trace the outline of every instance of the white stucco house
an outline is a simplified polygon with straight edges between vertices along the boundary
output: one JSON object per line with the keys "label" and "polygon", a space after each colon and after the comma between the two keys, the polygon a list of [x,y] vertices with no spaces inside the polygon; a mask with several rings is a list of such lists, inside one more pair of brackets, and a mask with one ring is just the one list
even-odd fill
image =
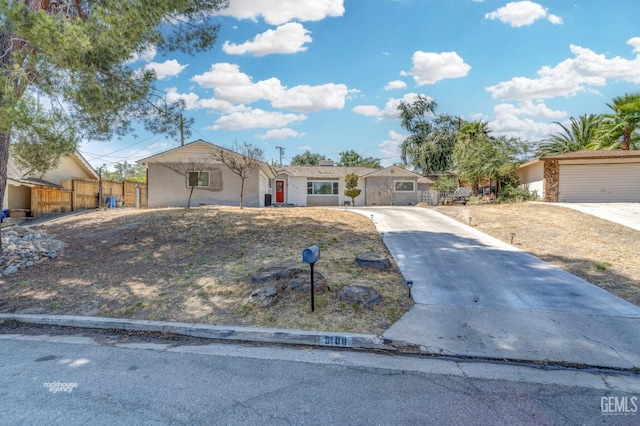
{"label": "white stucco house", "polygon": [[429,185],[433,183],[430,179],[396,166],[380,169],[361,167],[338,167],[330,160],[325,160],[318,166],[285,166],[277,167],[277,174],[272,185],[274,193],[273,202],[277,204],[286,204],[300,206],[342,206],[346,204],[351,204],[351,198],[344,195],[346,187],[345,177],[350,174],[356,174],[359,178],[357,188],[362,191],[355,201],[356,206],[371,205],[414,205],[422,201],[423,194],[429,190]]}
{"label": "white stucco house", "polygon": [[[224,164],[213,157],[213,153],[221,149],[236,155],[241,155],[202,140],[198,140],[142,159],[136,163],[147,165],[148,207],[186,207],[191,189],[190,181],[197,181],[191,199],[191,206],[210,205],[240,206],[240,198],[241,178]],[[268,197],[264,197],[271,194],[271,183],[276,173],[267,163],[259,162],[257,166],[245,180],[244,186],[243,205],[247,207],[264,207]]]}
{"label": "white stucco house", "polygon": [[521,165],[516,171],[521,180],[522,187],[531,190],[536,190],[542,199],[549,202],[640,202],[640,151],[606,150],[591,150],[587,151],[579,151],[544,157]]}
{"label": "white stucco house", "polygon": [[34,174],[20,167],[10,155],[7,166],[7,186],[5,190],[3,202],[3,209],[23,211],[28,217],[35,197],[35,191],[42,189],[50,189],[62,191],[69,188],[69,183],[74,179],[98,180],[98,174],[82,155],[77,151],[69,155],[62,157],[55,168],[41,175]]}

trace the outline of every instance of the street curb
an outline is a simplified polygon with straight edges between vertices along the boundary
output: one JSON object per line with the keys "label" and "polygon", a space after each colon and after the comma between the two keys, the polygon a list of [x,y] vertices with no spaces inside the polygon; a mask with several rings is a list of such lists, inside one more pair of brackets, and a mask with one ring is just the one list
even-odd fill
{"label": "street curb", "polygon": [[[327,347],[389,351],[395,352],[399,349],[398,345],[377,335],[369,334],[312,331],[281,329],[222,326],[193,323],[170,322],[141,320],[127,320],[115,318],[60,315],[14,314],[0,314],[0,320],[11,320],[26,324],[32,324],[81,328],[107,329],[166,333],[225,341],[270,343]],[[398,342],[401,348],[409,349],[410,345]]]}

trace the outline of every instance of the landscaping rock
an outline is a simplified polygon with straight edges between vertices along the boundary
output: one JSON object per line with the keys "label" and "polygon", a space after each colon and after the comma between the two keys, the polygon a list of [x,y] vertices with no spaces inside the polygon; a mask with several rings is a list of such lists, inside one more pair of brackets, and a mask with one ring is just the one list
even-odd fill
{"label": "landscaping rock", "polygon": [[294,267],[285,267],[277,266],[263,269],[258,272],[252,276],[252,281],[255,283],[261,283],[283,279],[287,278],[292,278],[296,274],[302,271],[300,268]]}
{"label": "landscaping rock", "polygon": [[[311,276],[310,272],[302,272],[302,271],[294,275],[294,276],[288,283],[288,289],[305,293],[309,293],[311,288]],[[322,273],[314,270],[314,294],[320,294],[328,290],[329,290],[328,281]]]}
{"label": "landscaping rock", "polygon": [[354,285],[356,286],[344,286],[336,292],[336,296],[341,300],[345,301],[351,304],[358,304],[370,309],[382,301],[382,297],[375,289],[364,286]]}
{"label": "landscaping rock", "polygon": [[34,232],[27,228],[17,226],[13,226],[8,228],[3,228],[1,232],[2,246],[2,252],[0,256],[0,275],[7,275],[14,274],[20,270],[40,263],[45,259],[58,257],[58,251],[65,247],[65,243],[55,239],[41,232]]}
{"label": "landscaping rock", "polygon": [[355,263],[359,266],[365,268],[386,269],[391,267],[391,263],[389,259],[383,255],[376,253],[364,253],[356,256]]}
{"label": "landscaping rock", "polygon": [[277,301],[278,295],[278,291],[276,287],[272,285],[269,285],[253,291],[249,298],[249,302],[254,303],[259,303],[263,307],[269,307],[273,305]]}

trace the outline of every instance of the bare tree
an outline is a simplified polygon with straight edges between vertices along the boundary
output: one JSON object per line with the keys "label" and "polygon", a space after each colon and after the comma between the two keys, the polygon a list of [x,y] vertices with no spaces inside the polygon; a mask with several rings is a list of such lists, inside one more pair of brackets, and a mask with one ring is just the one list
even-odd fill
{"label": "bare tree", "polygon": [[377,185],[373,191],[372,198],[374,202],[380,205],[392,205],[394,201],[394,178],[387,176],[383,176],[378,179]]}
{"label": "bare tree", "polygon": [[259,168],[259,163],[263,161],[264,153],[263,149],[252,144],[245,142],[241,144],[235,141],[230,148],[217,148],[212,154],[213,159],[221,162],[225,165],[235,174],[239,176],[241,180],[240,195],[240,208],[243,209],[243,204],[244,186],[246,178],[250,177],[255,170]]}
{"label": "bare tree", "polygon": [[162,165],[179,174],[185,178],[186,183],[190,188],[187,205],[189,209],[194,190],[198,187],[210,187],[211,183],[211,178],[209,169],[211,165],[211,159],[208,157],[194,159],[192,158],[185,162],[175,163],[160,163]]}

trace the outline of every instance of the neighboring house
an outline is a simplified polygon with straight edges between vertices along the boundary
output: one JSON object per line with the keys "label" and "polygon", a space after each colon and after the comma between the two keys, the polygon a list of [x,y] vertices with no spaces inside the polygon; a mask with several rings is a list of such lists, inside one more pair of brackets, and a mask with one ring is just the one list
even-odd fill
{"label": "neighboring house", "polygon": [[424,198],[422,194],[428,192],[429,186],[433,181],[414,173],[395,166],[383,169],[376,169],[364,167],[338,167],[330,160],[325,160],[318,166],[285,166],[277,167],[278,174],[273,182],[274,194],[274,203],[302,206],[341,206],[351,203],[351,198],[343,195],[346,188],[345,175],[356,174],[359,178],[357,188],[361,189],[361,193],[355,200],[356,206],[369,205],[415,205]]}
{"label": "neighboring house", "polygon": [[519,187],[532,193],[536,193],[538,197],[543,198],[544,190],[543,182],[544,180],[544,161],[540,159],[536,159],[520,165],[516,170],[516,173],[520,179],[521,183]]}
{"label": "neighboring house", "polygon": [[[62,157],[57,167],[38,177],[19,167],[10,154],[7,166],[7,183],[3,203],[3,209],[15,210],[13,216],[17,216],[18,212],[27,216],[31,215],[36,216],[36,212],[61,212],[53,204],[57,203],[62,205],[62,199],[71,199],[69,195],[58,198],[55,195],[61,195],[66,192],[65,188],[69,189],[69,183],[74,179],[83,179],[98,180],[98,174],[78,151],[69,155]],[[39,200],[38,193],[48,189],[53,196],[48,206],[45,200]],[[70,201],[62,207],[64,211],[70,211],[72,207]]]}
{"label": "neighboring house", "polygon": [[[142,159],[137,163],[147,165],[148,207],[166,207],[171,206],[186,207],[191,189],[189,179],[195,179],[197,183],[191,198],[191,205],[219,205],[238,206],[241,183],[240,177],[232,172],[228,167],[219,161],[214,160],[213,153],[222,148],[202,140],[198,140]],[[243,205],[247,207],[264,207],[271,193],[271,179],[275,177],[275,173],[268,164],[260,162],[258,167],[245,179]]]}
{"label": "neighboring house", "polygon": [[518,168],[517,172],[521,179],[521,184],[538,189],[542,184],[542,189],[539,193],[544,201],[553,202],[640,202],[640,151],[606,150],[579,151],[544,157],[538,160],[524,164]]}

